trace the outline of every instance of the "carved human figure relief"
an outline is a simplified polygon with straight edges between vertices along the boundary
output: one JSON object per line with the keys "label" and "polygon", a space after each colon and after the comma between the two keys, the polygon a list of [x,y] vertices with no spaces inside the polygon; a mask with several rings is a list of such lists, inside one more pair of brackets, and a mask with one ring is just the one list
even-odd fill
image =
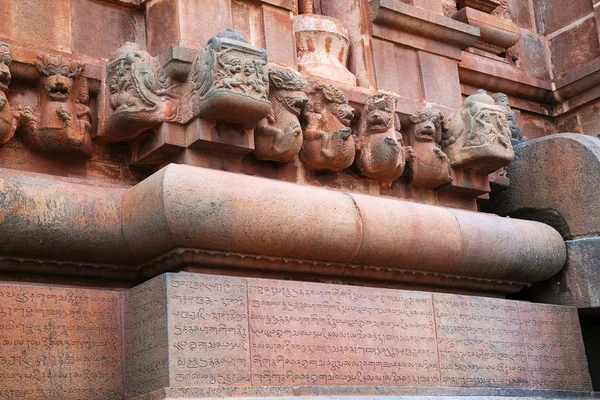
{"label": "carved human figure relief", "polygon": [[177,100],[172,96],[173,82],[161,72],[157,61],[147,52],[143,50],[135,43],[126,43],[114,53],[107,63],[107,72],[106,79],[109,95],[109,102],[112,112],[106,119],[104,133],[107,136],[118,139],[133,139],[141,133],[166,121],[172,121],[176,119],[180,107]]}
{"label": "carved human figure relief", "polygon": [[[89,131],[90,127],[91,114],[89,110],[83,113],[81,106],[87,107],[87,83],[79,84],[78,99],[73,99],[72,92],[75,78],[80,74],[84,67],[83,63],[55,55],[41,54],[35,61],[35,65],[42,77],[42,94],[40,99],[39,118],[39,123],[28,126],[25,130],[23,137],[24,142],[31,148],[37,151],[57,153],[65,153],[90,155],[92,148],[91,136]],[[75,107],[78,100],[80,105]],[[77,114],[81,115],[81,120]]]}
{"label": "carved human figure relief", "polygon": [[442,148],[448,156],[453,167],[470,168],[480,174],[488,174],[509,164],[514,159],[514,152],[512,148],[510,130],[505,108],[496,105],[494,99],[488,95],[483,90],[479,90],[476,94],[469,96],[450,122],[447,130],[443,133]]}
{"label": "carved human figure relief", "polygon": [[506,115],[508,122],[512,140],[519,141],[523,141],[523,136],[520,128],[518,124],[517,118],[515,112],[511,108],[507,95],[503,93],[496,93],[492,95],[492,97],[497,105],[505,109]]}
{"label": "carved human figure relief", "polygon": [[226,29],[209,40],[204,50],[200,52],[192,64],[190,75],[191,91],[189,95],[189,102],[191,106],[191,114],[195,117],[200,117],[211,120],[240,124],[249,129],[256,127],[259,121],[266,117],[271,108],[268,96],[269,87],[268,80],[267,55],[266,50],[252,47],[245,38],[231,29]]}
{"label": "carved human figure relief", "polygon": [[309,101],[302,114],[306,127],[304,131],[304,142],[300,154],[301,161],[310,169],[325,171],[340,171],[351,166],[355,157],[355,145],[350,126],[351,122],[354,117],[354,110],[349,104],[343,93],[337,88],[331,85],[318,85],[309,92]]}
{"label": "carved human figure relief", "polygon": [[410,143],[414,151],[416,159],[409,165],[409,183],[413,186],[431,189],[438,187],[451,181],[450,168],[450,163],[448,157],[440,148],[442,137],[442,114],[438,111],[430,107],[418,107],[415,113],[409,117],[410,122],[409,133]]}
{"label": "carved human figure relief", "polygon": [[254,136],[255,148],[254,154],[257,159],[281,162],[290,162],[299,152],[302,146],[303,138],[299,117],[308,100],[304,92],[306,84],[297,72],[289,70],[271,69],[269,73],[270,86],[269,91],[269,99],[272,105],[272,109],[267,118],[261,120],[255,130]]}
{"label": "carved human figure relief", "polygon": [[361,175],[378,181],[383,184],[389,185],[396,179],[402,175],[407,161],[412,161],[414,157],[412,147],[405,148],[400,130],[400,122],[395,110],[395,102],[392,97],[382,94],[378,94],[367,98],[359,123],[356,141],[356,148],[357,152],[355,164]]}

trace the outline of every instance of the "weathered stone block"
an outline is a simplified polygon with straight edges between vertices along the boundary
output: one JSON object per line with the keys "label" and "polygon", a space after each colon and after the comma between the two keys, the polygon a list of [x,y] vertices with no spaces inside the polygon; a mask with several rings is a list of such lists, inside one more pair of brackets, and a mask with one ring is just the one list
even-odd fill
{"label": "weathered stone block", "polygon": [[600,55],[600,47],[597,29],[594,18],[589,18],[580,24],[549,39],[548,44],[551,54],[552,67],[555,77],[559,77],[576,68],[592,60]]}
{"label": "weathered stone block", "polygon": [[593,6],[592,1],[582,1],[572,2],[565,0],[533,0],[533,7],[538,28],[538,33],[548,35],[568,25],[585,16],[593,11]]}
{"label": "weathered stone block", "polygon": [[[135,11],[113,7],[88,0],[77,0],[72,3],[73,27],[73,49],[76,53],[99,58],[107,58],[118,48],[127,42],[134,42],[143,37],[144,24],[144,15]],[[164,24],[161,30],[170,25]],[[100,35],[103,40],[97,40]]]}

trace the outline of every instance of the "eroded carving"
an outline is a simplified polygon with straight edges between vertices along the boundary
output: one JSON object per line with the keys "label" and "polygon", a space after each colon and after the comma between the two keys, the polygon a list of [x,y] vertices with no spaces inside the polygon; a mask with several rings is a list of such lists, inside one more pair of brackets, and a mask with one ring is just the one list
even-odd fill
{"label": "eroded carving", "polygon": [[257,159],[281,162],[289,162],[298,154],[302,146],[303,138],[299,117],[308,100],[304,92],[306,84],[296,72],[283,70],[270,70],[269,74],[270,86],[269,99],[272,105],[272,109],[268,116],[260,122],[255,130],[255,155]]}
{"label": "eroded carving", "polygon": [[14,135],[16,130],[21,126],[35,126],[37,120],[29,106],[19,106],[13,110],[10,105],[6,94],[11,80],[11,76],[10,65],[12,61],[12,56],[8,45],[4,43],[0,43],[0,145],[6,144]]}
{"label": "eroded carving", "polygon": [[210,39],[204,50],[198,55],[192,65],[190,74],[191,88],[190,100],[193,114],[207,119],[240,124],[247,128],[253,128],[269,113],[271,106],[268,100],[268,84],[267,55],[266,50],[252,47],[244,37],[231,29],[227,29]]}
{"label": "eroded carving", "polygon": [[[42,82],[43,93],[40,100],[39,117],[39,124],[34,122],[27,124],[23,137],[25,143],[34,150],[46,152],[82,154],[86,156],[90,155],[92,148],[92,143],[90,133],[91,123],[91,114],[87,105],[89,95],[86,82],[78,81],[79,85],[75,85],[75,78],[79,76],[84,67],[83,63],[57,55],[41,54],[35,61],[35,66],[43,77]],[[22,114],[25,119],[29,118],[30,112],[23,106]],[[74,84],[77,91],[77,99],[72,98]]]}
{"label": "eroded carving", "polygon": [[447,130],[443,133],[442,148],[448,156],[453,167],[470,168],[479,173],[488,174],[509,164],[515,156],[510,139],[511,135],[505,109],[495,104],[494,99],[488,95],[483,90],[479,90],[476,94],[469,96],[451,121]]}
{"label": "eroded carving", "polygon": [[508,122],[512,140],[523,141],[523,136],[520,128],[518,125],[517,118],[515,112],[511,108],[507,95],[503,93],[496,93],[491,96],[495,101],[496,105],[503,107],[505,109],[506,115]]}
{"label": "eroded carving", "polygon": [[107,64],[107,75],[106,79],[109,93],[109,102],[112,112],[106,120],[104,134],[113,138],[122,139],[132,139],[138,136],[141,132],[156,126],[162,122],[176,120],[180,106],[172,94],[173,84],[166,74],[162,73],[158,64],[147,51],[141,50],[137,43],[127,43],[116,51]]}
{"label": "eroded carving", "polygon": [[366,103],[359,124],[359,130],[357,134],[356,145],[357,152],[356,157],[356,165],[359,171],[363,176],[377,180],[381,183],[389,185],[394,180],[401,176],[404,170],[406,162],[414,160],[414,153],[411,147],[404,147],[402,136],[400,132],[400,122],[395,110],[395,102],[392,97],[382,94],[370,96]]}
{"label": "eroded carving", "polygon": [[417,187],[428,188],[432,189],[451,181],[449,160],[446,154],[441,150],[442,130],[442,114],[430,107],[418,107],[415,113],[409,117],[411,124],[409,129],[410,143],[414,151],[416,158],[411,164],[409,171],[410,184]]}
{"label": "eroded carving", "polygon": [[300,157],[303,163],[312,170],[333,171],[339,171],[351,166],[355,157],[355,145],[352,135],[350,124],[354,116],[354,110],[349,104],[343,93],[337,88],[331,85],[317,85],[309,94],[309,101],[302,114],[306,124],[304,132],[304,142],[300,153]]}

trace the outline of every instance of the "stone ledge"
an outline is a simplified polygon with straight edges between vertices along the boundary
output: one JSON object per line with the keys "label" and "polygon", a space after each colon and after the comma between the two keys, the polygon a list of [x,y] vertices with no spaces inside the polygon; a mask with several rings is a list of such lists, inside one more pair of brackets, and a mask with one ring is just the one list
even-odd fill
{"label": "stone ledge", "polygon": [[373,36],[392,41],[409,47],[413,47],[459,60],[461,59],[461,50],[471,46],[479,37],[480,32],[478,28],[459,22],[447,17],[405,4],[397,0],[374,0],[370,2],[373,27]]}

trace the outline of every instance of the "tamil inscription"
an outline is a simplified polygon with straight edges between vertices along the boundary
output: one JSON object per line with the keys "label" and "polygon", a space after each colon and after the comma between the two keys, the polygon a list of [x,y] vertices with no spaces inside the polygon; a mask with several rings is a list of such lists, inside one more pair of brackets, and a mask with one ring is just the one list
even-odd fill
{"label": "tamil inscription", "polygon": [[101,399],[117,399],[122,397],[123,386],[121,346],[120,295],[115,291],[13,284],[0,284],[0,399],[20,398]]}
{"label": "tamil inscription", "polygon": [[123,342],[125,356],[124,361],[124,369],[125,391],[126,395],[136,395],[159,389],[169,385],[169,365],[167,331],[167,303],[165,283],[166,275],[162,275],[127,291],[124,297],[123,316],[124,323]]}
{"label": "tamil inscription", "polygon": [[255,386],[320,385],[439,385],[439,373],[431,295],[425,293],[255,279],[250,279],[248,285],[248,296],[253,382]]}
{"label": "tamil inscription", "polygon": [[435,293],[433,297],[434,301],[442,386],[471,386],[528,388],[527,360],[520,329],[517,302],[477,297]]}
{"label": "tamil inscription", "polygon": [[[157,386],[174,388],[328,386],[433,386],[521,388],[536,388],[566,390],[592,390],[576,310],[572,308],[472,296],[276,280],[231,277],[186,273],[169,273],[130,290],[138,299],[133,308],[125,297],[125,323],[134,325],[125,329],[125,345],[125,362],[126,394],[131,376],[145,378],[135,382],[141,393]],[[128,373],[133,365],[135,374]]]}
{"label": "tamil inscription", "polygon": [[167,275],[166,287],[169,305],[168,310],[168,326],[171,387],[218,386],[241,386],[250,385],[250,362],[247,308],[247,296],[246,279],[184,273]]}
{"label": "tamil inscription", "polygon": [[575,308],[559,306],[525,303],[519,302],[518,306],[521,328],[525,345],[530,373],[530,388],[552,388],[564,390],[588,391],[592,388],[577,311]]}

